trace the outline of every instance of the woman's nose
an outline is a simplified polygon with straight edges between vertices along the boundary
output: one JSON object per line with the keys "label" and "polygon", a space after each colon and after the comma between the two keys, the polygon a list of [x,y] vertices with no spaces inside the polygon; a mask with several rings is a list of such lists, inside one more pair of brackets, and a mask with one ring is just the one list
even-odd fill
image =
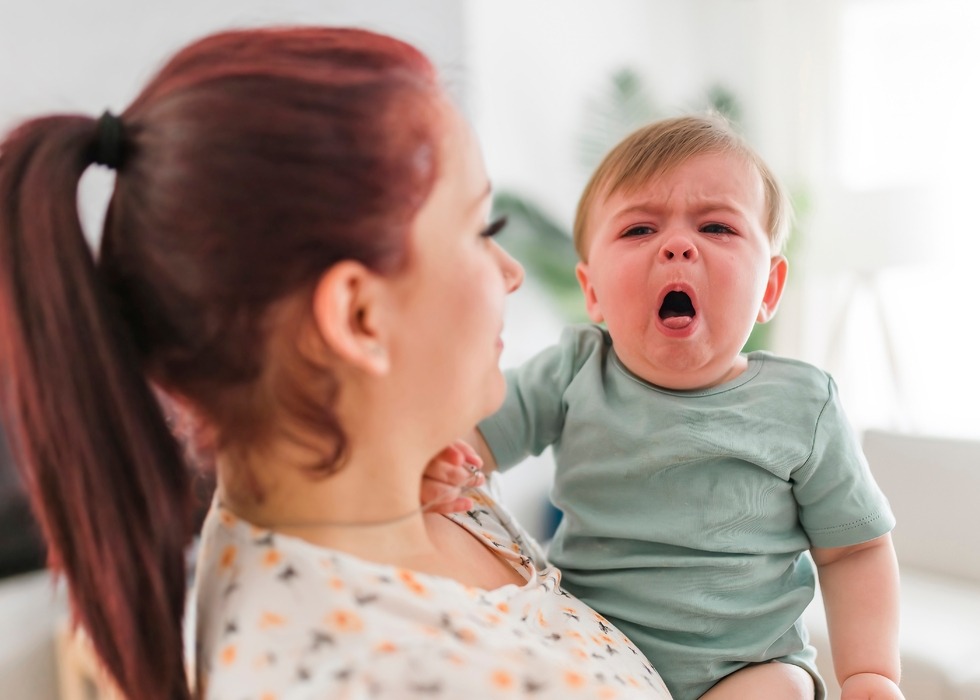
{"label": "woman's nose", "polygon": [[685,262],[692,262],[698,259],[698,250],[693,238],[687,235],[677,233],[667,236],[663,241],[659,252],[659,256],[662,261]]}
{"label": "woman's nose", "polygon": [[501,257],[500,263],[505,283],[505,288],[507,293],[511,293],[520,287],[523,281],[525,272],[523,266],[505,250],[498,245],[498,250]]}

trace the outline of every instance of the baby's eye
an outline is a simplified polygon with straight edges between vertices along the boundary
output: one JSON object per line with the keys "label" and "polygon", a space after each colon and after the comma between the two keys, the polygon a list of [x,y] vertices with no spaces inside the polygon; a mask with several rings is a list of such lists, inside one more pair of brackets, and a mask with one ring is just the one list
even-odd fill
{"label": "baby's eye", "polygon": [[656,232],[653,227],[646,225],[636,225],[638,226],[633,226],[624,231],[623,237],[630,237],[650,235]]}
{"label": "baby's eye", "polygon": [[725,224],[717,223],[709,223],[701,226],[699,230],[704,233],[715,234],[734,234],[735,230]]}

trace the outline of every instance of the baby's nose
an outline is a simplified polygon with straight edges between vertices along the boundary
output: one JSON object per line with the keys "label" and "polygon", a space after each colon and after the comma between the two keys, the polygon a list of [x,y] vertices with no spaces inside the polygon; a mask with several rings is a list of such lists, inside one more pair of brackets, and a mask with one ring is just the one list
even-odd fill
{"label": "baby's nose", "polygon": [[695,261],[698,257],[698,251],[693,239],[685,235],[675,234],[664,239],[659,253],[662,260],[679,262],[684,261]]}

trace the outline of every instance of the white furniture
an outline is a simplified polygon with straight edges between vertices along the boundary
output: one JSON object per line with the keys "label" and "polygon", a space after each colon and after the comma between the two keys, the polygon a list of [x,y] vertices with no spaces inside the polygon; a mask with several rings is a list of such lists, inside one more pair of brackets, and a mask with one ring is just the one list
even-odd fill
{"label": "white furniture", "polygon": [[0,697],[21,700],[58,700],[58,670],[55,651],[55,632],[57,624],[66,617],[67,607],[63,587],[54,585],[48,572],[42,571],[0,580]]}
{"label": "white furniture", "polygon": [[[875,477],[891,503],[898,522],[893,534],[902,578],[902,616],[901,649],[903,669],[902,688],[907,700],[980,700],[980,441],[953,440],[868,430],[863,439],[864,448]],[[819,595],[805,615],[809,630],[820,655],[817,662],[830,687],[829,700],[840,697],[834,678],[822,605]]]}

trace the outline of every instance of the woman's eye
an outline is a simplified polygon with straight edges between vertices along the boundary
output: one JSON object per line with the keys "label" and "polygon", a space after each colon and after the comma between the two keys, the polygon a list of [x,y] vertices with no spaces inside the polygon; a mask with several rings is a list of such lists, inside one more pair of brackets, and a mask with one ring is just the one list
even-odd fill
{"label": "woman's eye", "polygon": [[655,233],[655,229],[653,227],[645,225],[639,225],[628,228],[623,234],[624,237],[632,237],[649,235]]}
{"label": "woman's eye", "polygon": [[480,232],[480,236],[486,238],[491,238],[502,231],[505,227],[507,223],[507,216],[501,216],[491,222]]}
{"label": "woman's eye", "polygon": [[710,223],[703,225],[699,230],[704,233],[717,234],[733,234],[736,232],[732,228],[724,224],[716,223]]}

